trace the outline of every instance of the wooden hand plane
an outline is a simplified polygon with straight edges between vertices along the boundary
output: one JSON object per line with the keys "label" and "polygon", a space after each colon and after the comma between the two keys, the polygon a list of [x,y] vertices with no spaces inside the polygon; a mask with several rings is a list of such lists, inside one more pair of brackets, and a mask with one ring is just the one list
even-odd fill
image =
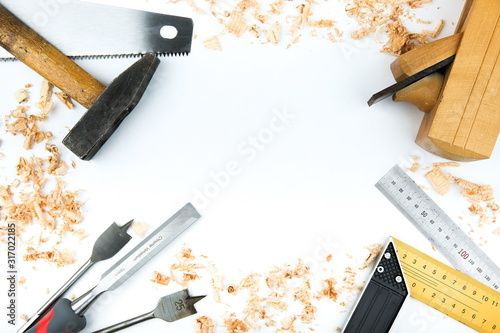
{"label": "wooden hand plane", "polygon": [[396,81],[401,81],[454,55],[453,61],[443,74],[436,72],[394,93],[393,100],[410,102],[426,113],[416,138],[416,143],[429,152],[448,159],[460,161],[470,161],[490,158],[493,151],[500,129],[500,0],[468,0],[458,24],[456,34],[424,45],[402,55],[391,64],[391,70]]}

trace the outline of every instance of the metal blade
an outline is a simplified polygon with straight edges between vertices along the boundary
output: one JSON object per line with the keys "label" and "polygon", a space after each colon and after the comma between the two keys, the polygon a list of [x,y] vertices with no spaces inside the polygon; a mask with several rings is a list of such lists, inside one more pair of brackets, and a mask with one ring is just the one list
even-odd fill
{"label": "metal blade", "polygon": [[370,106],[392,95],[402,89],[431,74],[449,65],[454,61],[455,55],[449,57],[421,71],[378,92],[371,96],[367,103]]}
{"label": "metal blade", "polygon": [[184,289],[175,293],[162,297],[159,301],[153,313],[155,318],[158,318],[168,322],[172,322],[186,317],[197,313],[194,304],[206,296],[198,296],[194,297],[190,296],[188,290]]}
{"label": "metal blade", "polygon": [[188,203],[165,222],[133,249],[102,275],[99,283],[91,292],[92,295],[98,295],[105,291],[114,290],[137,271],[152,258],[157,254],[197,220],[201,217],[191,203]]}
{"label": "metal blade", "polygon": [[[98,57],[111,57],[141,55],[151,52],[161,55],[184,55],[190,52],[193,32],[193,19],[169,15],[85,2],[75,0],[53,1],[23,0],[0,0],[3,5],[25,23],[46,39],[63,53],[73,58]],[[163,38],[160,32],[163,27],[172,27],[177,32],[174,38]],[[0,58],[9,59],[16,59],[9,53],[0,47]]]}
{"label": "metal blade", "polygon": [[124,225],[120,227],[114,222],[98,237],[94,244],[90,260],[95,263],[104,260],[108,259],[112,257],[122,249],[130,240],[131,236],[126,232],[131,225],[133,221],[132,219]]}
{"label": "metal blade", "polygon": [[201,217],[191,203],[188,203],[165,222],[120,260],[101,276],[101,279],[96,289],[104,291],[107,290],[113,290],[117,287],[132,275],[170,243],[197,220]]}

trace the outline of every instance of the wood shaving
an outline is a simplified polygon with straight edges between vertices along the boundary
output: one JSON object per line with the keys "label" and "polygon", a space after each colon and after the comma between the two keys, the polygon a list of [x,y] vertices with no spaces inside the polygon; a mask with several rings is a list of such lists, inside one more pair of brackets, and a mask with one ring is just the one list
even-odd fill
{"label": "wood shaving", "polygon": [[235,11],[230,14],[230,20],[227,24],[226,27],[227,31],[231,33],[237,37],[241,37],[242,34],[248,29],[248,25],[246,20],[239,12]]}
{"label": "wood shaving", "polygon": [[245,322],[239,319],[235,318],[229,318],[224,321],[224,325],[226,326],[227,332],[232,333],[248,332],[250,328]]}
{"label": "wood shaving", "polygon": [[189,282],[196,280],[201,278],[197,271],[206,268],[206,266],[195,262],[196,257],[192,253],[192,249],[185,247],[176,255],[178,262],[171,265],[170,270],[170,275],[173,281],[177,283],[183,287],[187,286]]}
{"label": "wood shaving", "polygon": [[196,319],[196,333],[214,333],[215,329],[215,327],[214,323],[212,319],[206,316],[201,316]]}
{"label": "wood shaving", "polygon": [[294,324],[297,319],[297,317],[295,316],[286,316],[282,318],[280,323],[281,323],[282,326],[280,330],[290,331],[294,328]]}
{"label": "wood shaving", "polygon": [[336,288],[337,281],[333,278],[329,278],[322,281],[323,283],[323,287],[319,294],[319,297],[326,297],[336,302],[338,298],[339,294]]}
{"label": "wood shaving", "polygon": [[27,253],[22,257],[26,261],[35,261],[40,259],[55,263],[58,267],[62,267],[66,264],[70,263],[70,264],[75,262],[73,255],[69,250],[65,249],[61,250],[41,251],[36,250],[32,247],[27,247]]}
{"label": "wood shaving", "polygon": [[37,102],[36,107],[42,110],[44,110],[51,102],[52,95],[53,91],[53,86],[51,83],[44,79],[41,84],[39,101]]}
{"label": "wood shaving", "polygon": [[345,0],[346,4],[346,11],[349,17],[355,20],[359,28],[350,34],[353,39],[361,39],[371,34],[381,28],[385,28],[388,36],[388,39],[382,48],[382,52],[387,52],[392,54],[398,56],[415,48],[422,44],[427,43],[429,37],[436,38],[441,31],[445,22],[441,19],[432,33],[424,30],[420,33],[410,33],[404,24],[402,20],[411,20],[414,15],[413,10],[422,6],[423,4],[431,2],[433,0],[421,1],[417,1],[407,0],[403,1],[393,0]]}
{"label": "wood shaving", "polygon": [[379,254],[381,249],[382,249],[382,245],[378,244],[372,244],[372,245],[365,247],[368,249],[369,253],[362,266],[360,269],[363,270],[369,267],[372,262],[377,258]]}
{"label": "wood shaving", "polygon": [[29,317],[25,314],[21,314],[19,318],[22,320],[27,322],[29,319]]}
{"label": "wood shaving", "polygon": [[144,235],[149,228],[149,224],[142,222],[138,222],[134,221],[132,224],[131,228],[138,237],[143,238],[144,236]]}
{"label": "wood shaving", "polygon": [[[357,26],[350,34],[353,39],[361,39],[377,31],[386,30],[388,39],[381,51],[398,55],[427,42],[429,38],[437,38],[444,24],[441,19],[433,31],[409,32],[406,27],[408,21],[428,25],[432,23],[416,17],[416,9],[432,1],[404,0],[343,0],[348,18],[346,19],[338,13],[331,14],[331,1],[319,2],[312,0],[277,0],[265,2],[254,0],[236,0],[232,2],[224,2],[220,0],[209,0],[204,3],[198,0],[185,0],[195,13],[205,13],[213,18],[217,24],[223,25],[225,29],[219,36],[226,33],[238,37],[244,36],[246,31],[252,32],[247,36],[252,36],[263,44],[279,45],[283,37],[287,37],[286,48],[298,43],[302,34],[306,33],[315,38],[322,38],[336,43],[344,33],[336,27],[337,22],[343,26],[350,26],[353,20]],[[206,48],[219,50],[218,42],[213,36],[202,41]],[[206,10],[201,9],[198,5],[208,5]],[[171,0],[170,3],[177,3],[181,0]]]}
{"label": "wood shaving", "polygon": [[29,95],[26,89],[21,89],[15,92],[15,97],[18,103],[23,103],[27,101],[29,97]]}
{"label": "wood shaving", "polygon": [[58,98],[68,109],[72,109],[74,106],[74,105],[69,95],[63,92],[56,92],[55,94]]}
{"label": "wood shaving", "polygon": [[439,166],[433,166],[435,167],[425,174],[425,176],[431,184],[435,191],[441,195],[444,195],[449,192],[450,185],[454,182],[453,177],[449,173],[445,173]]}
{"label": "wood shaving", "polygon": [[450,172],[446,172],[441,168],[448,167],[458,167],[461,165],[456,162],[445,162],[441,163],[434,163],[432,169],[425,175],[437,193],[443,195],[449,192],[451,185],[457,185],[461,190],[460,194],[464,197],[468,199],[469,206],[468,209],[471,215],[479,217],[478,225],[481,227],[485,225],[494,223],[497,219],[498,205],[495,201],[493,188],[489,185],[479,185],[473,182],[454,176]]}
{"label": "wood shaving", "polygon": [[32,226],[41,227],[43,231],[25,241],[26,249],[23,259],[31,261],[40,259],[54,262],[59,266],[74,262],[72,255],[69,250],[59,248],[63,236],[71,232],[79,240],[85,239],[86,235],[83,229],[74,230],[74,225],[80,223],[82,218],[80,209],[82,205],[77,199],[78,192],[67,191],[65,184],[60,177],[66,174],[67,168],[65,162],[61,160],[60,154],[56,145],[50,143],[52,133],[41,130],[41,123],[46,120],[53,105],[51,98],[53,86],[45,80],[41,84],[40,97],[35,106],[39,109],[38,114],[30,113],[31,109],[28,105],[20,105],[10,111],[5,118],[6,132],[11,134],[24,136],[24,149],[30,150],[35,148],[35,144],[45,142],[45,150],[48,154],[47,158],[38,157],[33,154],[29,157],[20,156],[14,168],[17,178],[8,182],[12,185],[0,185],[0,211],[4,221],[15,222],[17,235],[21,238]]}
{"label": "wood shaving", "polygon": [[277,45],[279,41],[279,35],[281,28],[279,22],[275,22],[272,27],[272,29],[265,30],[266,35],[269,42],[274,45]]}
{"label": "wood shaving", "polygon": [[205,40],[204,41],[203,43],[205,47],[211,50],[221,51],[222,50],[221,45],[220,45],[218,36],[213,36]]}
{"label": "wood shaving", "polygon": [[431,38],[437,38],[441,32],[444,26],[444,20],[441,19],[438,23],[435,28],[432,32],[431,34]]}
{"label": "wood shaving", "polygon": [[462,188],[461,194],[466,197],[483,201],[489,201],[494,200],[493,192],[493,188],[489,185],[479,185],[463,179],[454,177],[454,179],[458,186]]}
{"label": "wood shaving", "polygon": [[165,286],[169,284],[171,280],[171,278],[157,271],[154,271],[153,277],[152,277],[150,281],[151,281],[158,284],[165,285]]}
{"label": "wood shaving", "polygon": [[42,131],[40,128],[39,122],[44,120],[48,117],[45,113],[38,116],[34,115],[30,115],[26,112],[30,109],[26,106],[19,106],[15,109],[11,110],[10,114],[5,117],[6,132],[15,135],[20,134],[25,137],[24,146],[26,150],[32,149],[35,143],[40,143],[43,141],[52,139],[53,136],[51,132],[47,131]]}
{"label": "wood shaving", "polygon": [[53,144],[48,144],[47,142],[45,149],[52,154],[47,158],[47,170],[48,174],[53,175],[60,176],[66,174],[67,170],[67,166],[65,162],[61,161],[59,152],[57,146]]}
{"label": "wood shaving", "polygon": [[89,237],[88,236],[84,229],[79,229],[73,233],[73,237],[74,236],[79,240],[77,241],[81,241],[87,237]]}
{"label": "wood shaving", "polygon": [[[221,297],[220,295],[222,291],[224,291],[223,281],[223,277],[221,275],[217,275],[212,278],[212,283],[211,283],[213,294],[214,294],[214,298],[217,303],[221,303]],[[231,292],[228,286],[228,293],[234,292],[235,290],[233,286],[229,286],[233,288]]]}
{"label": "wood shaving", "polygon": [[411,167],[406,170],[408,170],[414,173],[417,172],[420,166],[419,160],[418,156],[412,155],[411,158],[413,162]]}

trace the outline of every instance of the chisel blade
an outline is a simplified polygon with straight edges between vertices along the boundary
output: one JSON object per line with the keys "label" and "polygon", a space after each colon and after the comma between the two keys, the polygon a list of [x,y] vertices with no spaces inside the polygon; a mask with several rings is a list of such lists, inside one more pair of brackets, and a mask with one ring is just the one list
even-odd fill
{"label": "chisel blade", "polygon": [[103,292],[114,290],[175,239],[190,226],[201,217],[191,203],[188,203],[165,222],[109,269],[101,275],[101,279],[96,287],[92,290],[91,294],[98,295]]}
{"label": "chisel blade", "polygon": [[390,96],[404,88],[433,73],[453,63],[455,55],[449,57],[427,68],[392,85],[378,92],[371,96],[367,103],[370,106]]}

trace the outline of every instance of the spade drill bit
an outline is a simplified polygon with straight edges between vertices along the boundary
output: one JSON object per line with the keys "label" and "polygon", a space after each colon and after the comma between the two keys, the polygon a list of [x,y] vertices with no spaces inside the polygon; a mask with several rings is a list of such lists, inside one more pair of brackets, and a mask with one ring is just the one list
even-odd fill
{"label": "spade drill bit", "polygon": [[131,238],[126,232],[134,220],[132,220],[120,227],[114,222],[98,237],[94,244],[91,256],[73,276],[54,294],[52,296],[21,328],[18,332],[24,332],[24,330],[30,327],[42,316],[46,313],[48,309],[52,307],[62,294],[68,290],[75,281],[79,278],[94,264],[100,261],[108,259],[112,257],[117,253],[128,243]]}
{"label": "spade drill bit", "polygon": [[201,296],[191,297],[187,289],[185,289],[160,298],[154,310],[139,316],[129,319],[117,324],[108,327],[95,332],[93,333],[108,333],[115,332],[134,325],[151,319],[158,318],[168,322],[172,322],[197,313],[194,304],[206,296]]}

